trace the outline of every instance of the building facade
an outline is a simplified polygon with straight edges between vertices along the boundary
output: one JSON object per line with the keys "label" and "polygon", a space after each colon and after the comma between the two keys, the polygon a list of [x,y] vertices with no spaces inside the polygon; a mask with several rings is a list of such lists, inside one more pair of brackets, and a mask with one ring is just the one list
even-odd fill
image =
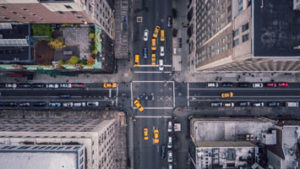
{"label": "building facade", "polygon": [[191,34],[190,35],[191,46],[190,47],[191,51],[189,56],[190,70],[197,72],[198,71],[300,71],[300,52],[299,48],[300,42],[300,32],[298,31],[299,23],[298,19],[300,15],[298,10],[292,8],[298,3],[292,0],[284,1],[269,1],[233,0],[214,0],[210,1],[206,0],[194,0],[189,10],[193,15],[190,21]]}
{"label": "building facade", "polygon": [[116,131],[119,125],[117,123],[115,119],[110,120],[90,119],[0,119],[2,125],[0,127],[0,144],[5,145],[19,145],[17,146],[26,145],[83,145],[85,148],[86,169],[94,169],[98,168],[105,169],[116,168],[116,156],[117,150],[115,149]]}

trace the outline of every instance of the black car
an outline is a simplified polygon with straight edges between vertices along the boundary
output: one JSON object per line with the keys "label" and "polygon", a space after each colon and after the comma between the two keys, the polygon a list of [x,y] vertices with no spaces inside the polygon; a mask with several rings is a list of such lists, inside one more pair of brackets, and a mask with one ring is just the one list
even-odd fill
{"label": "black car", "polygon": [[248,107],[252,105],[250,104],[252,103],[248,102],[244,101],[246,102],[239,102],[238,106],[239,105],[241,107]]}
{"label": "black car", "polygon": [[34,102],[33,101],[32,106],[37,107],[42,107],[46,106],[46,103],[44,102]]}
{"label": "black car", "polygon": [[27,83],[23,83],[16,85],[20,88],[31,88],[31,84]]}
{"label": "black car", "polygon": [[210,106],[213,107],[222,107],[223,105],[223,103],[221,102],[213,102],[213,104],[212,102]]}
{"label": "black car", "polygon": [[4,106],[9,107],[16,107],[17,105],[17,103],[15,102],[6,102],[5,101]]}
{"label": "black car", "polygon": [[144,48],[143,51],[143,56],[146,60],[147,59],[148,53],[148,48]]}
{"label": "black car", "polygon": [[39,83],[35,83],[31,85],[33,86],[31,87],[36,88],[45,88],[45,84]]}
{"label": "black car", "polygon": [[165,159],[166,155],[166,147],[167,146],[163,145],[161,147],[161,158],[164,159]]}
{"label": "black car", "polygon": [[233,87],[233,83],[225,82],[226,83],[221,83],[221,86],[224,87]]}
{"label": "black car", "polygon": [[63,99],[67,99],[71,97],[70,95],[66,94],[58,96]]}
{"label": "black car", "polygon": [[0,88],[5,88],[5,83],[0,83]]}
{"label": "black car", "polygon": [[243,82],[245,83],[238,83],[238,86],[244,88],[248,88],[252,86],[251,83]]}
{"label": "black car", "polygon": [[170,29],[172,26],[172,17],[170,16],[169,15],[167,21],[167,25]]}
{"label": "black car", "polygon": [[280,107],[281,105],[281,103],[279,102],[268,102],[267,106],[268,104],[268,107]]}

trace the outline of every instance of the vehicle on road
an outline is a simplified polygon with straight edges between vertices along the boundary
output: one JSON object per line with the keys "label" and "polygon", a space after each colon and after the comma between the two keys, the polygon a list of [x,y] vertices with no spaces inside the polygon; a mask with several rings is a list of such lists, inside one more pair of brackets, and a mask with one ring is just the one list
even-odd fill
{"label": "vehicle on road", "polygon": [[168,28],[171,28],[172,26],[172,17],[170,16],[168,16],[167,23]]}
{"label": "vehicle on road", "polygon": [[173,166],[170,162],[168,165],[168,169],[173,169]]}
{"label": "vehicle on road", "polygon": [[159,33],[160,27],[161,26],[156,26],[154,31],[153,34],[153,38],[157,38]]}
{"label": "vehicle on road", "polygon": [[65,94],[58,96],[62,99],[69,99],[71,96],[68,94]]}
{"label": "vehicle on road", "polygon": [[157,40],[156,39],[152,39],[151,44],[151,50],[154,50],[152,51],[157,50],[157,45],[156,44]]}
{"label": "vehicle on road", "polygon": [[5,88],[5,83],[0,83],[0,88]]}
{"label": "vehicle on road", "polygon": [[225,93],[221,93],[221,97],[224,98],[229,98],[233,97],[233,92],[223,92]]}
{"label": "vehicle on road", "polygon": [[268,82],[270,83],[266,83],[265,86],[268,87],[275,87],[273,88],[277,87],[277,84],[272,82]]}
{"label": "vehicle on road", "polygon": [[148,128],[144,128],[143,132],[144,134],[144,140],[148,140],[149,138]]}
{"label": "vehicle on road", "polygon": [[63,105],[63,107],[73,107],[73,102],[64,102]]}
{"label": "vehicle on road", "polygon": [[163,59],[159,59],[159,70],[162,71],[164,70],[163,61]]}
{"label": "vehicle on road", "polygon": [[84,102],[74,102],[73,106],[76,107],[86,107],[86,103]]}
{"label": "vehicle on road", "polygon": [[99,106],[99,102],[97,101],[89,101],[91,102],[87,102],[87,106],[90,107],[98,107]]}
{"label": "vehicle on road", "polygon": [[247,88],[251,87],[251,83],[243,82],[242,83],[238,83],[238,86],[243,88]]}
{"label": "vehicle on road", "polygon": [[117,87],[117,83],[115,82],[109,83],[111,82],[105,82],[107,83],[103,83],[103,87],[106,88],[116,88]]}
{"label": "vehicle on road", "polygon": [[4,102],[4,106],[9,107],[16,107],[17,105],[17,103],[15,102]]}
{"label": "vehicle on road", "polygon": [[161,147],[161,158],[164,159],[165,159],[166,153],[166,145],[163,144]]}
{"label": "vehicle on road", "polygon": [[50,107],[61,107],[61,103],[57,102],[51,102],[47,105]]}
{"label": "vehicle on road", "polygon": [[222,83],[221,86],[224,87],[233,87],[233,83],[225,82],[226,83]]}
{"label": "vehicle on road", "polygon": [[276,86],[281,87],[288,87],[288,83],[286,82],[280,82],[276,84],[278,85]]}
{"label": "vehicle on road", "polygon": [[260,88],[264,87],[263,83],[253,83],[252,86],[254,88]]}
{"label": "vehicle on road", "polygon": [[220,85],[218,83],[214,82],[209,82],[208,84],[207,82],[207,87],[218,87]]}
{"label": "vehicle on road", "polygon": [[13,83],[9,83],[5,84],[5,87],[8,88],[16,88],[17,86],[17,84]]}
{"label": "vehicle on road", "polygon": [[46,106],[46,102],[34,102],[30,104],[33,106],[36,107],[42,107]]}
{"label": "vehicle on road", "polygon": [[152,65],[156,65],[156,54],[152,54],[151,59],[151,63]]}
{"label": "vehicle on road", "polygon": [[170,150],[172,147],[172,137],[170,135],[168,138],[168,144],[167,145]]}
{"label": "vehicle on road", "polygon": [[253,105],[255,107],[264,107],[264,102],[254,102]]}
{"label": "vehicle on road", "polygon": [[251,103],[247,101],[243,102],[239,102],[238,106],[239,105],[241,107],[247,107],[251,106]]}
{"label": "vehicle on road", "polygon": [[168,162],[171,163],[173,162],[173,155],[172,150],[169,150],[168,153]]}
{"label": "vehicle on road", "polygon": [[299,107],[299,102],[286,102],[286,107]]}
{"label": "vehicle on road", "polygon": [[35,83],[31,85],[33,86],[31,87],[36,88],[45,88],[45,84],[41,83]]}
{"label": "vehicle on road", "polygon": [[153,133],[154,141],[153,139],[154,144],[158,144],[159,142],[159,130],[158,129],[154,129]]}
{"label": "vehicle on road", "polygon": [[165,51],[164,48],[165,50],[164,46],[160,46],[160,56],[164,56],[165,55]]}
{"label": "vehicle on road", "polygon": [[31,88],[31,84],[27,83],[20,83],[22,84],[18,84],[17,87],[22,88]]}
{"label": "vehicle on road", "polygon": [[221,102],[214,102],[210,104],[212,108],[213,107],[222,107],[223,105],[223,103]]}
{"label": "vehicle on road", "polygon": [[46,84],[46,88],[51,88],[52,89],[60,87],[59,86],[59,84],[49,83],[50,84]]}
{"label": "vehicle on road", "polygon": [[22,102],[18,104],[20,105],[18,106],[23,107],[30,107],[32,105],[28,102]]}
{"label": "vehicle on road", "polygon": [[148,48],[144,48],[143,51],[143,55],[144,59],[147,59],[148,55]]}
{"label": "vehicle on road", "polygon": [[138,111],[142,112],[144,109],[139,100],[134,100],[134,105],[137,107]]}
{"label": "vehicle on road", "polygon": [[140,55],[139,54],[135,54],[134,61],[134,66],[136,67],[140,66]]}
{"label": "vehicle on road", "polygon": [[58,85],[60,86],[58,87],[63,88],[72,88],[72,84],[68,83],[62,83]]}
{"label": "vehicle on road", "polygon": [[148,29],[145,29],[144,32],[143,40],[146,41],[148,41],[149,31]]}
{"label": "vehicle on road", "polygon": [[163,42],[165,41],[165,32],[162,28],[160,31],[160,41]]}
{"label": "vehicle on road", "polygon": [[280,107],[281,105],[281,103],[279,102],[268,102],[267,106],[268,104],[268,107]]}
{"label": "vehicle on road", "polygon": [[72,88],[83,88],[84,86],[84,84],[82,83],[72,83]]}
{"label": "vehicle on road", "polygon": [[172,121],[168,121],[168,132],[172,132],[173,130],[173,125]]}
{"label": "vehicle on road", "polygon": [[226,102],[225,104],[224,102],[224,107],[234,107],[235,104],[232,102]]}

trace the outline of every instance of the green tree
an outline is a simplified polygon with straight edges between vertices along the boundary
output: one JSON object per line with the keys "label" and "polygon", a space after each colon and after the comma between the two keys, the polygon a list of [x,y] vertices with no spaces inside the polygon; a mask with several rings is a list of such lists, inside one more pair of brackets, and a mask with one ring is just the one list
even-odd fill
{"label": "green tree", "polygon": [[48,44],[50,46],[56,50],[59,50],[67,46],[65,45],[62,37],[59,38],[57,38],[55,39],[50,41]]}
{"label": "green tree", "polygon": [[74,65],[78,63],[79,61],[79,57],[75,56],[72,56],[67,62],[67,64]]}

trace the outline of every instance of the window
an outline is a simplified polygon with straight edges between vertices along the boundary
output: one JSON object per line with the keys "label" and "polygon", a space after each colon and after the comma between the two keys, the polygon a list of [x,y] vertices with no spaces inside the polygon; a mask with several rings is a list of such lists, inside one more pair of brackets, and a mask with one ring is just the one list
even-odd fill
{"label": "window", "polygon": [[247,42],[245,41],[249,40],[249,34],[246,34],[242,36],[242,42]]}
{"label": "window", "polygon": [[228,16],[227,21],[228,23],[231,22],[231,16],[232,15]]}
{"label": "window", "polygon": [[227,12],[230,12],[231,10],[231,5],[227,7]]}
{"label": "window", "polygon": [[60,14],[64,14],[64,12],[60,11],[57,12]]}
{"label": "window", "polygon": [[239,46],[239,39],[235,39],[233,42],[233,47],[237,46],[238,44]]}
{"label": "window", "polygon": [[249,27],[249,23],[245,23],[247,24],[242,25],[242,32],[246,31],[246,29],[247,31]]}
{"label": "window", "polygon": [[69,5],[65,5],[65,6],[67,9],[71,9],[73,8]]}
{"label": "window", "polygon": [[233,37],[235,37],[239,35],[239,29],[235,29],[237,30],[234,30],[233,35]]}

